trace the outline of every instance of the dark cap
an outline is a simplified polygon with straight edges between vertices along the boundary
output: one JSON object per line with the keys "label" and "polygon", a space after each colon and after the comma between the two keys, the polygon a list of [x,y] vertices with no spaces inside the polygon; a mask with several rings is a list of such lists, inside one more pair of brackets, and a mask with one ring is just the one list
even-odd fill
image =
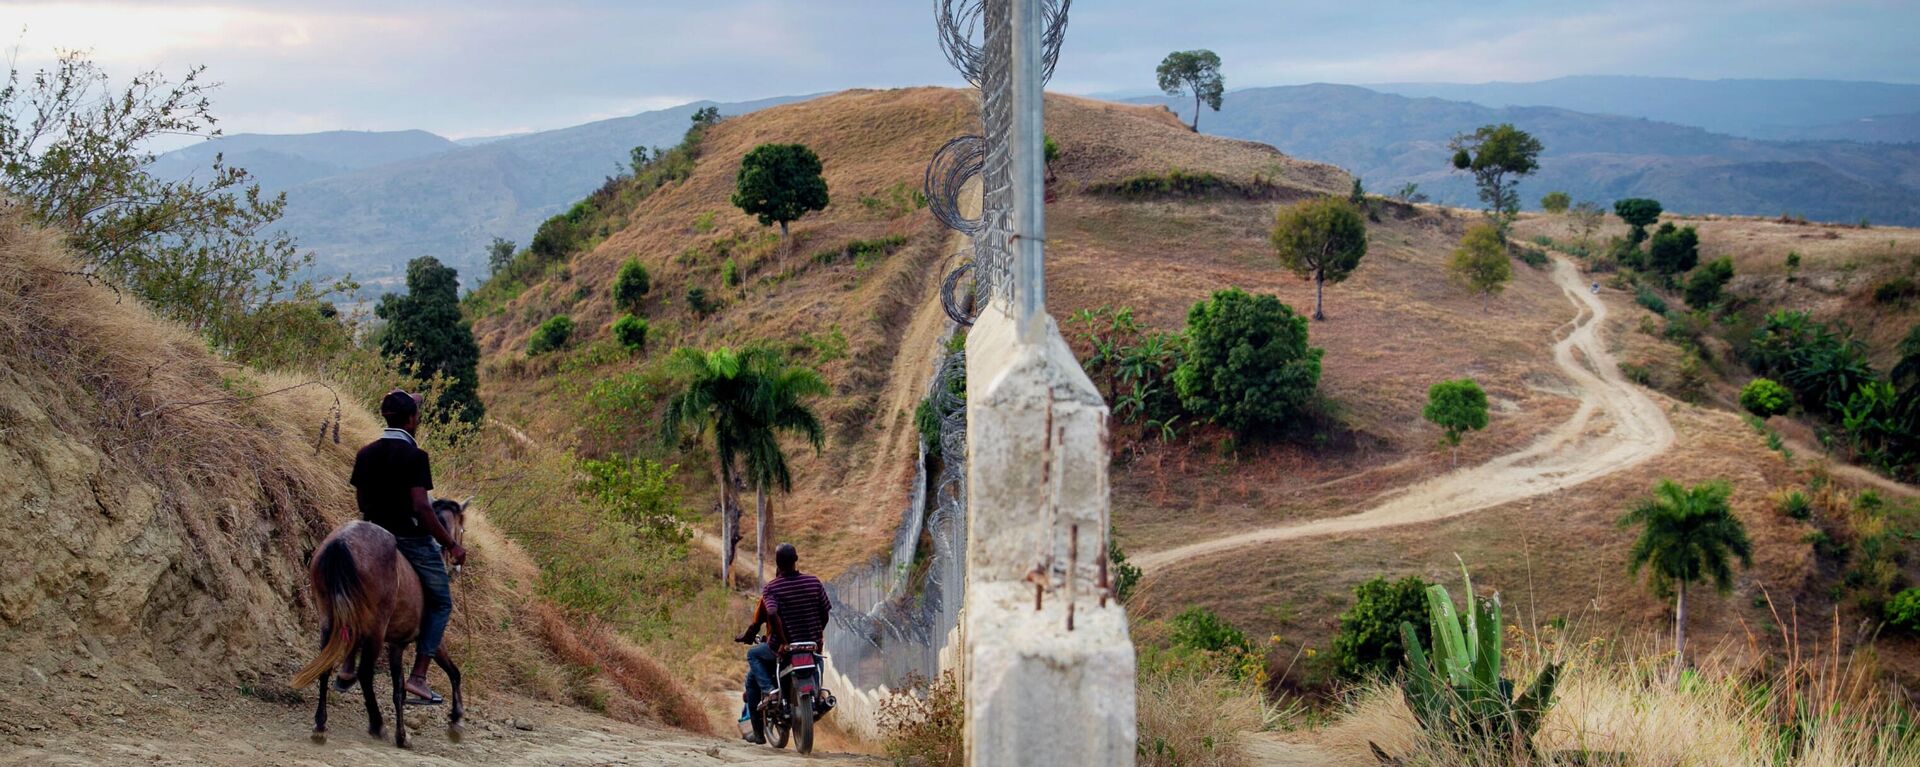
{"label": "dark cap", "polygon": [[384,396],[381,402],[380,411],[383,416],[389,415],[403,417],[415,414],[419,409],[419,402],[415,395],[410,394],[400,389],[395,389]]}

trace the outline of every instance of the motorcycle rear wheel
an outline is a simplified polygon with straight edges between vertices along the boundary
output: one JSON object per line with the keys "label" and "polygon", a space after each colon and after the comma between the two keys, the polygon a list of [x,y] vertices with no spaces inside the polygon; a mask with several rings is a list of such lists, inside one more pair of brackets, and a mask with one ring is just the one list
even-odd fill
{"label": "motorcycle rear wheel", "polygon": [[813,749],[814,695],[810,693],[802,693],[793,705],[792,726],[794,731],[795,751],[801,755],[809,755]]}

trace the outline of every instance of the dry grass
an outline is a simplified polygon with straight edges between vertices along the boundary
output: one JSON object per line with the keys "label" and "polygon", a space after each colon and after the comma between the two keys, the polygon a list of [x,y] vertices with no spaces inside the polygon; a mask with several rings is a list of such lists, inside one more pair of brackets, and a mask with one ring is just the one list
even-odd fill
{"label": "dry grass", "polygon": [[[1626,755],[1632,764],[1690,767],[1881,767],[1920,764],[1920,745],[1910,733],[1913,712],[1902,703],[1899,691],[1877,681],[1871,656],[1846,656],[1838,647],[1837,624],[1833,636],[1779,658],[1769,658],[1751,648],[1730,647],[1698,660],[1696,669],[1676,681],[1671,675],[1671,653],[1622,651],[1611,643],[1596,641],[1556,652],[1570,657],[1554,706],[1533,741],[1541,767],[1581,764],[1579,752]],[[1355,692],[1346,711],[1317,738],[1321,748],[1345,765],[1374,765],[1370,742],[1410,765],[1512,765],[1504,756],[1466,751],[1433,737],[1418,726],[1397,686],[1377,681]],[[1510,654],[1512,671],[1527,679],[1540,668],[1542,647]]]}
{"label": "dry grass", "polygon": [[1262,729],[1262,701],[1256,692],[1217,673],[1163,673],[1143,672],[1136,687],[1137,715],[1140,748],[1138,764],[1148,767],[1241,767],[1249,763],[1241,735]]}

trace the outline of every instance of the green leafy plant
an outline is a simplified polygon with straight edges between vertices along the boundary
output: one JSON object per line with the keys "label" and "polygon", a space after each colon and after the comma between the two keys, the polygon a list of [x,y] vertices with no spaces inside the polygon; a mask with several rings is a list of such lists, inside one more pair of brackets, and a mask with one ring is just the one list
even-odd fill
{"label": "green leafy plant", "polygon": [[1743,387],[1739,395],[1739,401],[1742,407],[1759,418],[1766,418],[1787,412],[1793,404],[1792,394],[1783,386],[1769,378],[1755,378]]}
{"label": "green leafy plant", "polygon": [[1676,228],[1669,222],[1661,225],[1648,243],[1647,260],[1648,266],[1662,275],[1669,277],[1692,270],[1698,264],[1699,254],[1698,250],[1699,242],[1697,231],[1691,226]]}
{"label": "green leafy plant", "polygon": [[1909,634],[1920,634],[1920,588],[1909,588],[1900,592],[1887,602],[1883,611],[1883,618],[1890,627]]}
{"label": "green leafy plant", "polygon": [[1143,571],[1137,566],[1130,563],[1120,543],[1109,536],[1109,565],[1111,581],[1115,597],[1122,603],[1129,601],[1143,575]]}
{"label": "green leafy plant", "polygon": [[479,397],[477,367],[480,354],[469,323],[462,315],[459,307],[457,272],[429,256],[413,259],[407,266],[407,293],[383,295],[374,313],[387,323],[375,337],[382,355],[398,360],[411,375],[424,380],[443,375],[449,381],[436,404],[466,423],[478,423],[486,412]]}
{"label": "green leafy plant", "polygon": [[1483,302],[1483,312],[1488,310],[1489,297],[1502,292],[1513,275],[1504,237],[1497,226],[1484,224],[1472,227],[1464,235],[1459,246],[1454,250],[1447,267],[1450,278],[1473,294],[1479,295]]}
{"label": "green leafy plant", "polygon": [[1429,655],[1410,621],[1401,623],[1402,640],[1407,651],[1407,672],[1402,682],[1407,705],[1423,728],[1438,739],[1474,752],[1499,752],[1528,764],[1537,759],[1531,740],[1552,704],[1562,666],[1557,662],[1547,664],[1524,691],[1515,696],[1516,684],[1502,675],[1504,630],[1499,594],[1483,599],[1475,595],[1471,579],[1462,565],[1467,611],[1459,612],[1445,587],[1437,584],[1427,587],[1428,621],[1433,649]]}
{"label": "green leafy plant", "polygon": [[529,341],[527,353],[531,356],[543,354],[564,348],[570,340],[575,326],[572,320],[567,315],[557,315],[544,322],[536,328]]}
{"label": "green leafy plant", "polygon": [[1484,391],[1470,377],[1456,380],[1444,381],[1432,385],[1429,390],[1429,400],[1423,411],[1424,418],[1443,429],[1444,440],[1453,451],[1453,463],[1457,467],[1457,449],[1465,432],[1484,429],[1489,424],[1488,399]]}
{"label": "green leafy plant", "polygon": [[1538,157],[1544,146],[1533,136],[1509,123],[1482,126],[1473,132],[1456,135],[1448,145],[1453,151],[1451,163],[1456,170],[1468,171],[1473,175],[1480,199],[1487,207],[1487,214],[1504,239],[1507,230],[1519,210],[1518,181],[1538,169]]}
{"label": "green leafy plant", "polygon": [[1172,377],[1184,409],[1247,436],[1278,426],[1305,412],[1317,393],[1323,350],[1308,345],[1308,322],[1273,295],[1254,296],[1235,288],[1216,292],[1209,300],[1194,305],[1188,315],[1186,355]]}
{"label": "green leafy plant", "polygon": [[1725,287],[1733,278],[1734,270],[1731,258],[1723,257],[1700,266],[1689,275],[1684,292],[1687,303],[1695,309],[1705,310],[1719,302]]}
{"label": "green leafy plant", "polygon": [[639,312],[642,299],[651,289],[651,283],[648,271],[637,259],[628,259],[619,270],[611,293],[616,306],[630,312]]}
{"label": "green leafy plant", "polygon": [[1811,520],[1812,514],[1812,503],[1808,496],[1800,490],[1790,490],[1779,495],[1777,503],[1780,513],[1790,518],[1801,521]]}
{"label": "green leafy plant", "polygon": [[1263,672],[1263,661],[1256,652],[1252,640],[1241,630],[1204,607],[1194,606],[1182,611],[1169,621],[1171,645],[1177,650],[1198,654],[1208,660],[1209,664],[1237,680],[1252,679]]}
{"label": "green leafy plant", "polygon": [[1358,584],[1354,590],[1354,604],[1339,617],[1339,627],[1331,643],[1336,670],[1343,678],[1356,679],[1368,676],[1389,676],[1399,671],[1406,663],[1406,648],[1400,629],[1404,622],[1414,627],[1416,640],[1431,642],[1431,631],[1425,619],[1427,614],[1427,582],[1415,575],[1392,581],[1380,576]]}
{"label": "green leafy plant", "polygon": [[733,204],[744,212],[755,216],[763,226],[779,224],[782,239],[789,235],[789,223],[812,211],[823,210],[830,202],[827,183],[822,176],[822,165],[817,155],[808,147],[798,144],[763,144],[750,151],[743,159],[736,178],[736,190],[732,197]]}
{"label": "green leafy plant", "polygon": [[617,342],[624,348],[630,351],[637,351],[645,348],[649,330],[649,323],[645,320],[626,313],[612,325],[613,334]]}
{"label": "green leafy plant", "polygon": [[728,287],[738,287],[741,283],[741,277],[735,262],[733,258],[728,258],[722,265],[720,273],[722,284]]}
{"label": "green leafy plant", "polygon": [[1547,194],[1539,201],[1542,209],[1549,213],[1556,215],[1566,213],[1572,203],[1570,195],[1562,191],[1554,191]]}
{"label": "green leafy plant", "polygon": [[[1354,204],[1332,197],[1321,197],[1280,208],[1270,233],[1270,242],[1282,265],[1301,278],[1313,280],[1315,288],[1314,320],[1324,320],[1323,297],[1325,283],[1341,283],[1353,272],[1367,252],[1368,241],[1365,221]],[[1365,196],[1355,178],[1355,195],[1365,204]]]}
{"label": "green leafy plant", "polygon": [[1707,580],[1723,595],[1732,588],[1732,562],[1751,566],[1751,544],[1744,527],[1728,506],[1732,487],[1723,481],[1710,481],[1689,488],[1663,478],[1651,493],[1619,520],[1621,528],[1637,526],[1642,530],[1629,551],[1628,572],[1637,576],[1644,568],[1649,586],[1656,596],[1675,598],[1675,674],[1685,667],[1685,631],[1687,616],[1687,586]]}

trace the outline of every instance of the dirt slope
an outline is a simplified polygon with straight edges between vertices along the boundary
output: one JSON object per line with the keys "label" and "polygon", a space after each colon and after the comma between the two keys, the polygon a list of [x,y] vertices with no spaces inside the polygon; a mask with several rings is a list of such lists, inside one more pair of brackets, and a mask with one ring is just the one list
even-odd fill
{"label": "dirt slope", "polygon": [[1555,256],[1552,277],[1579,310],[1570,332],[1553,345],[1554,360],[1561,373],[1574,382],[1579,404],[1572,417],[1522,450],[1400,490],[1378,505],[1351,515],[1248,531],[1140,555],[1136,564],[1147,572],[1175,566],[1190,559],[1263,543],[1434,521],[1561,490],[1638,465],[1671,447],[1676,435],[1660,407],[1640,387],[1624,379],[1599,333],[1607,318],[1607,305],[1589,292],[1584,279],[1568,259]]}

